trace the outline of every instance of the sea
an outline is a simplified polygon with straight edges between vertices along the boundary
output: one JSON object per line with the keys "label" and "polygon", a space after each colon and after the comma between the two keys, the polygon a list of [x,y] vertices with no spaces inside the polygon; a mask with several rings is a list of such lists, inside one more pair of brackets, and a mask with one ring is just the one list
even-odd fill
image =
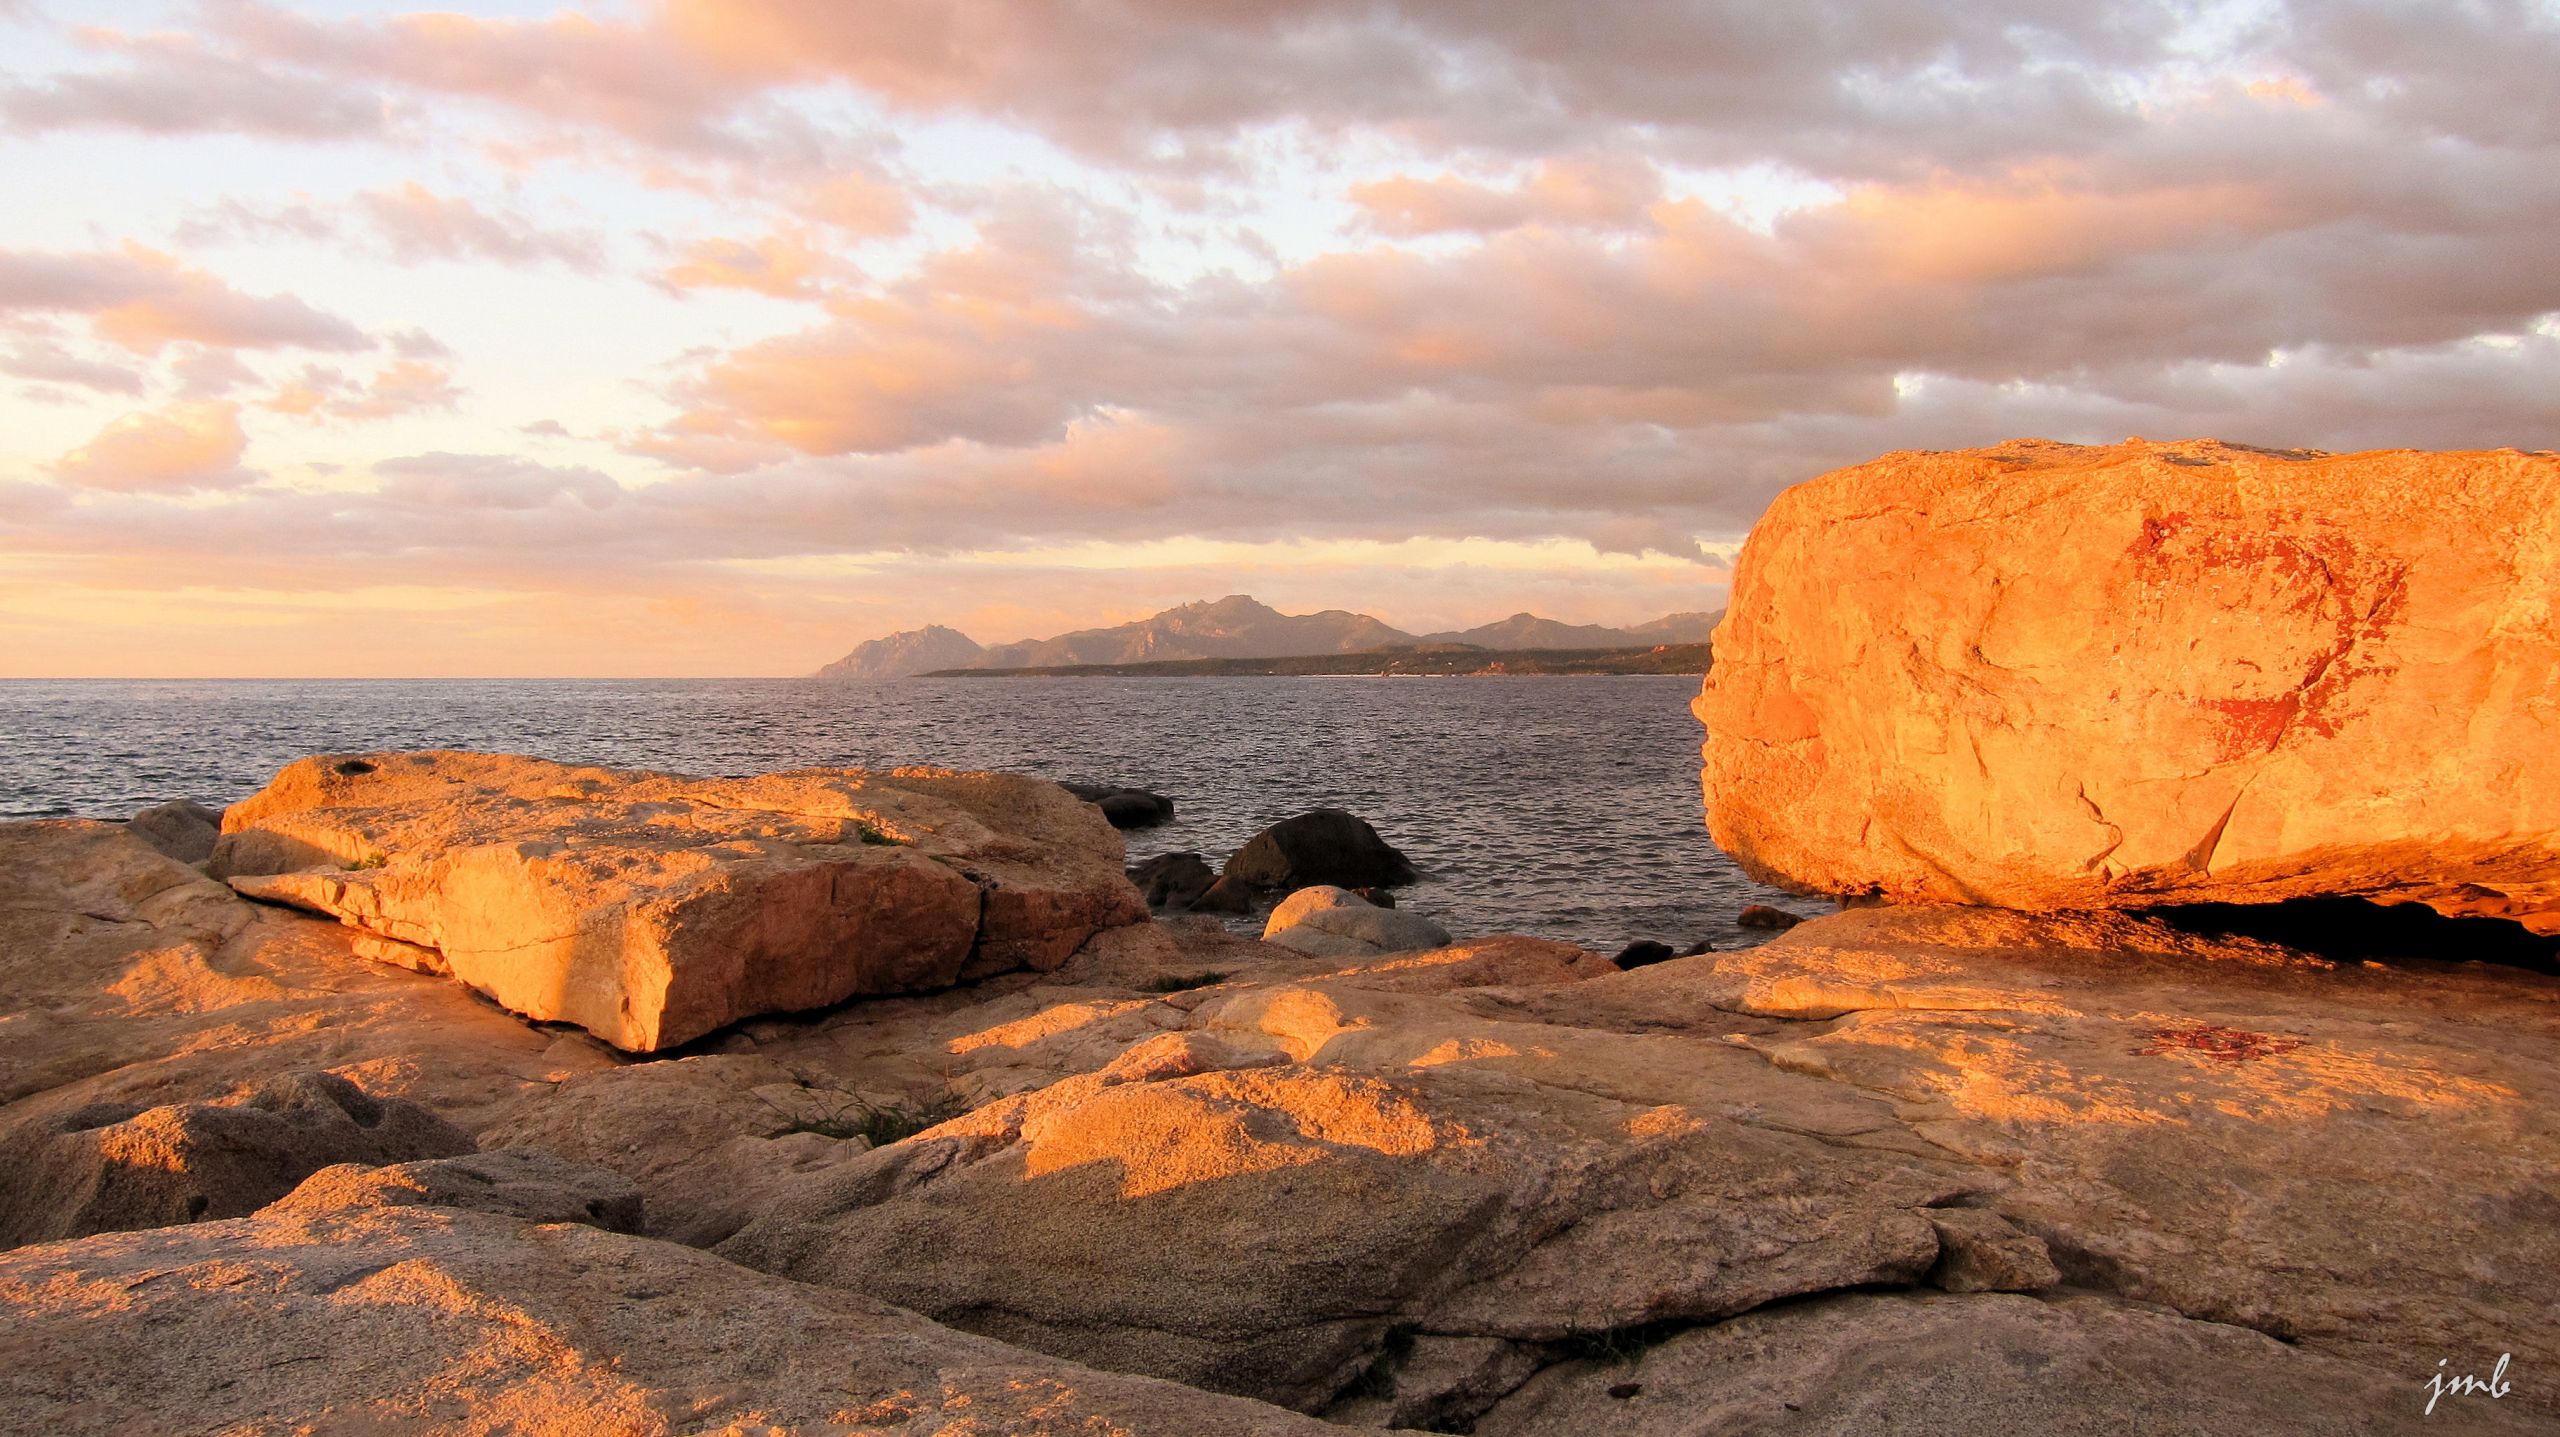
{"label": "sea", "polygon": [[1216,864],[1265,825],[1317,806],[1342,807],[1370,821],[1424,876],[1397,901],[1466,937],[1509,931],[1558,938],[1609,953],[1636,939],[1737,948],[1768,936],[1734,923],[1744,904],[1817,907],[1749,881],[1706,837],[1698,780],[1700,728],[1688,708],[1698,680],[1679,676],[915,679],[842,684],[800,680],[0,680],[0,818],[119,817],[180,796],[219,806],[254,793],[283,764],[310,753],[452,747],[706,775],[737,775],[799,767],[940,764],[1146,788],[1174,799],[1174,822],[1126,834],[1131,861],[1188,849]]}

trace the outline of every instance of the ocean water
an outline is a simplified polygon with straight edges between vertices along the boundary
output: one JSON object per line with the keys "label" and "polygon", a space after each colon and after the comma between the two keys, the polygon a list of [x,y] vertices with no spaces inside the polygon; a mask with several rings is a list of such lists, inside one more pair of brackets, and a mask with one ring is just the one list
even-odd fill
{"label": "ocean water", "polygon": [[1705,837],[1697,781],[1700,729],[1688,710],[1697,680],[1677,676],[1600,677],[1057,679],[920,680],[833,686],[802,680],[0,681],[0,817],[117,816],[174,796],[220,805],[253,793],[284,762],[316,752],[438,747],[526,753],[572,761],[725,776],[813,765],[883,766],[928,763],[1144,786],[1176,800],[1174,823],[1128,834],[1131,861],[1188,848],[1217,863],[1264,825],[1314,806],[1339,806],[1367,818],[1425,874],[1398,902],[1465,935],[1510,931],[1560,938],[1608,951],[1639,938],[1736,946],[1763,937],[1732,922],[1746,902],[1806,903],[1751,883]]}

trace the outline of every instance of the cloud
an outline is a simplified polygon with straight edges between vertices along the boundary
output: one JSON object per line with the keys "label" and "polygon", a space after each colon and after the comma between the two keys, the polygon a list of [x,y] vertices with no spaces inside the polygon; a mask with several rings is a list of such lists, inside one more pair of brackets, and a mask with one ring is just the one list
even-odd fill
{"label": "cloud", "polygon": [[222,398],[242,388],[260,384],[262,378],[229,349],[197,348],[170,364],[172,374],[179,382],[180,396],[186,398]]}
{"label": "cloud", "polygon": [[197,37],[165,34],[138,36],[93,29],[78,32],[92,47],[116,55],[123,63],[112,69],[59,75],[0,87],[0,124],[26,134],[66,128],[119,128],[155,135],[226,132],[302,141],[348,139],[376,135],[383,127],[382,102],[365,88],[323,80],[230,51],[213,49]]}
{"label": "cloud", "polygon": [[883,0],[850,26],[837,8],[804,0],[662,0],[631,22],[566,15],[530,21],[427,14],[324,22],[241,2],[213,12],[224,42],[262,59],[344,82],[392,84],[510,106],[676,151],[735,151],[784,138],[810,145],[764,102],[791,87],[842,84],[910,114],[970,114],[1022,126],[1085,156],[1113,163],[1173,169],[1229,164],[1233,143],[1263,127],[1294,124],[1324,135],[1380,130],[1425,148],[1538,153],[1635,132],[1703,164],[1779,156],[1868,176],[1925,154],[1937,163],[2002,163],[2066,137],[2120,130],[2135,122],[2117,75],[2188,63],[2184,12],[2165,0],[2089,6],[2052,0],[1920,9],[1890,0],[1844,0],[1774,9],[1742,0],[1625,0],[1596,13],[1439,0],[1247,0],[1205,7],[1159,0]]}
{"label": "cloud", "polygon": [[623,496],[621,488],[609,477],[590,468],[551,466],[508,456],[436,452],[382,461],[372,466],[383,481],[379,494],[391,504],[447,510],[531,510],[569,500],[590,510],[607,508]]}
{"label": "cloud", "polygon": [[138,396],[144,392],[144,375],[126,366],[82,358],[49,339],[38,336],[19,339],[0,354],[0,373],[31,381],[71,385],[106,394]]}
{"label": "cloud", "polygon": [[430,361],[397,358],[360,384],[335,368],[310,365],[279,385],[260,407],[292,417],[373,420],[434,411],[453,411],[462,397],[448,366]]}
{"label": "cloud", "polygon": [[806,231],[785,228],[774,231],[748,242],[717,237],[694,242],[682,248],[679,260],[661,272],[660,281],[672,290],[737,288],[782,299],[810,298],[820,294],[827,282],[852,275],[853,269]]}
{"label": "cloud", "polygon": [[0,250],[0,314],[82,313],[100,338],[137,352],[154,353],[176,340],[230,348],[298,348],[350,352],[371,347],[372,341],[350,322],[288,295],[256,296],[244,294],[208,272],[185,265],[175,257],[128,242],[120,251],[67,253]]}
{"label": "cloud", "polygon": [[[421,331],[372,341],[298,298],[254,295],[153,251],[0,255],[0,313],[30,364],[96,364],[191,400],[257,395],[314,423],[274,427],[365,474],[361,417],[436,414],[438,453],[382,461],[378,487],[254,485],[213,492],[17,496],[7,550],[125,571],[211,547],[281,588],[411,583],[673,600],[703,614],[840,612],[915,620],[986,608],[1056,629],[1095,591],[1193,598],[1235,567],[1322,602],[1460,593],[1490,616],[1612,585],[1582,617],[1639,618],[1633,594],[1718,582],[1718,558],[1782,485],[1895,448],[2199,433],[2283,445],[2560,446],[2560,126],[2548,5],[2014,0],[1972,6],[1645,0],[1588,8],[1355,0],[879,0],[856,26],[814,0],[666,0],[534,19],[287,9],[217,0],[156,56],[217,60],[388,104],[404,149],[365,157],[364,200],[213,206],[195,222],[236,240],[352,240],[331,265],[448,260],[552,269],[564,317],[593,302],[592,368],[524,379],[523,356],[452,355]],[[533,442],[614,444],[664,463],[646,484],[505,457]],[[843,592],[773,576],[835,556],[866,575]],[[568,198],[642,246],[546,227]],[[473,301],[526,292],[478,270],[431,277]],[[685,331],[636,354],[634,303]],[[796,319],[702,294],[730,289],[804,303]],[[314,351],[247,369],[234,347]],[[165,372],[132,357],[193,334]]]}
{"label": "cloud", "polygon": [[1650,163],[1626,157],[1600,156],[1553,160],[1541,164],[1519,185],[1504,189],[1446,175],[1428,178],[1404,176],[1352,186],[1350,197],[1380,234],[1405,237],[1452,233],[1491,233],[1533,224],[1569,228],[1620,229],[1641,224],[1647,210],[1662,197],[1661,177]]}
{"label": "cloud", "polygon": [[467,199],[438,195],[412,180],[394,188],[365,192],[355,201],[397,262],[407,264],[443,261],[484,260],[513,265],[557,264],[589,271],[602,264],[604,248],[600,235],[541,230],[519,216],[491,214]]}
{"label": "cloud", "polygon": [[234,404],[215,401],[177,402],[158,411],[131,413],[109,424],[85,445],[67,453],[50,467],[62,482],[84,488],[131,493],[181,493],[198,490],[234,488],[254,482],[258,475],[240,466],[248,442]]}

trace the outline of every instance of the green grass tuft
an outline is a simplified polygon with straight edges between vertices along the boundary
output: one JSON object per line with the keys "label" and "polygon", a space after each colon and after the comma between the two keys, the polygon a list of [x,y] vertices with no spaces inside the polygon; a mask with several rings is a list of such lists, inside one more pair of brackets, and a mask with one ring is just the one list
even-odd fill
{"label": "green grass tuft", "polygon": [[877,1103],[853,1094],[836,1093],[837,1102],[822,1101],[815,1112],[795,1112],[760,1096],[760,1100],[786,1119],[781,1134],[812,1132],[835,1140],[861,1139],[874,1148],[897,1142],[965,1113],[967,1106],[948,1091],[912,1105]]}

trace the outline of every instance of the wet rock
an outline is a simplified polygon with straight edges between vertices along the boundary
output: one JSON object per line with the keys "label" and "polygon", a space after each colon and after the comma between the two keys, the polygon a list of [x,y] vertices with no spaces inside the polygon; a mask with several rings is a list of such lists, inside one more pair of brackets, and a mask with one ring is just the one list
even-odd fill
{"label": "wet rock", "polygon": [[1712,834],[1753,875],[1803,892],[2055,910],[2358,895],[2560,931],[2560,640],[2550,557],[2560,546],[2560,456],[2514,452],[2310,454],[2195,441],[2084,447],[2026,440],[1987,450],[1890,456],[1786,490],[1752,530],[1696,712],[1707,728],[1704,776]]}
{"label": "wet rock", "polygon": [[1095,805],[1114,828],[1125,830],[1157,826],[1172,821],[1175,811],[1172,799],[1147,790],[1069,781],[1060,785],[1075,796]]}
{"label": "wet rock", "polygon": [[1320,885],[1298,890],[1280,903],[1269,916],[1263,935],[1264,941],[1314,956],[1357,958],[1421,951],[1444,946],[1452,941],[1447,929],[1418,915],[1379,908],[1340,888]]}
{"label": "wet rock", "polygon": [[220,834],[222,811],[188,800],[174,800],[139,811],[126,823],[129,831],[160,852],[183,863],[200,864],[210,859]]}
{"label": "wet rock", "polygon": [[1349,888],[1404,885],[1418,877],[1408,858],[1385,842],[1370,824],[1343,810],[1325,808],[1312,810],[1265,828],[1229,857],[1222,871],[1223,878],[1283,892],[1320,884]]}
{"label": "wet rock", "polygon": [[15,1132],[0,1166],[0,1247],[92,1234],[245,1215],[286,1194],[311,1173],[337,1163],[377,1164],[469,1153],[472,1139],[419,1104],[371,1097],[349,1081],[324,1073],[302,1071],[263,1081],[236,1102],[179,1104],[142,1109],[123,1104],[97,1104]]}
{"label": "wet rock", "polygon": [[1742,908],[1736,918],[1736,925],[1747,928],[1782,931],[1793,927],[1805,921],[1801,915],[1771,906],[1750,903]]}
{"label": "wet rock", "polygon": [[1180,911],[1194,907],[1217,881],[1217,876],[1199,853],[1177,852],[1151,859],[1130,871],[1130,877],[1151,907]]}
{"label": "wet rock", "polygon": [[1053,968],[1097,929],[1143,917],[1144,907],[1122,873],[1119,837],[1055,785],[1008,776],[929,770],[815,770],[731,781],[569,766],[531,759],[459,752],[316,757],[288,767],[265,791],[230,809],[212,867],[248,896],[325,912],[380,938],[432,951],[454,977],[526,1017],[574,1023],[630,1052],[663,1049],[760,1013],[816,1008],[859,994],[932,988],[1017,967]]}
{"label": "wet rock", "polygon": [[1261,886],[1223,875],[1192,902],[1191,909],[1203,913],[1248,914],[1272,901],[1273,894]]}

